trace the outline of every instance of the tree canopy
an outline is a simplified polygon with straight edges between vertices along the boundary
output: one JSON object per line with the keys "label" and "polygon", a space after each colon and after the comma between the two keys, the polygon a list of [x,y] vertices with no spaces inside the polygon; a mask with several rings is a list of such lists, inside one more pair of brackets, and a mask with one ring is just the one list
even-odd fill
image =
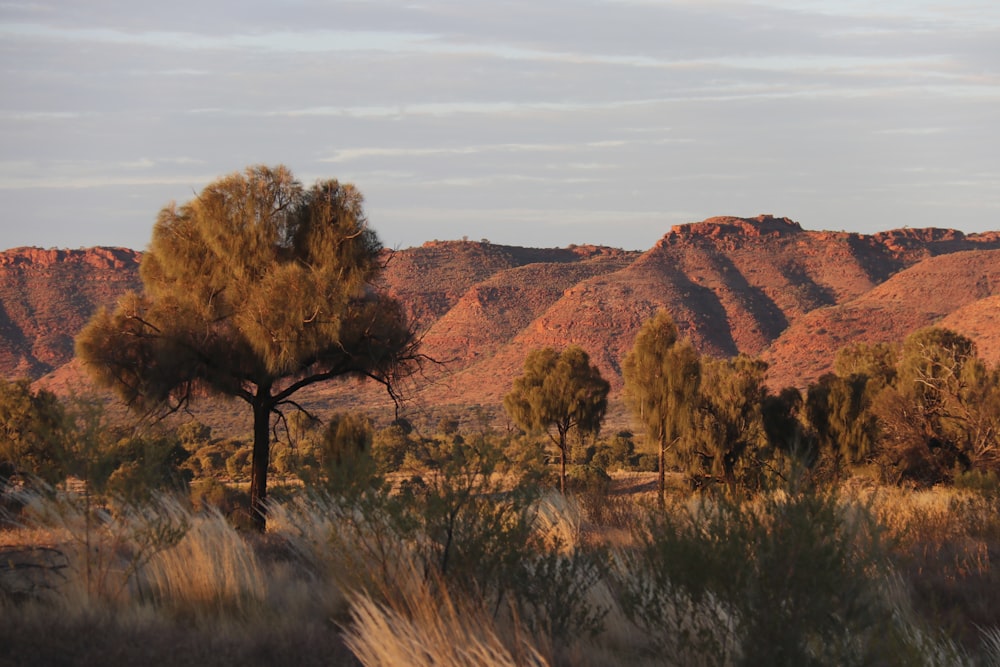
{"label": "tree canopy", "polygon": [[511,419],[520,427],[529,432],[546,432],[560,450],[560,489],[565,495],[566,462],[568,451],[567,434],[574,429],[581,433],[598,433],[606,410],[610,385],[601,375],[596,366],[592,365],[586,352],[578,346],[570,346],[561,353],[552,348],[542,348],[531,351],[526,358],[523,375],[515,379],[512,391],[504,397],[504,406]]}
{"label": "tree canopy", "polygon": [[252,407],[255,428],[250,495],[259,527],[263,528],[272,414],[293,403],[292,395],[310,385],[343,376],[368,376],[391,388],[397,372],[415,357],[415,338],[400,305],[374,288],[385,261],[380,241],[364,215],[361,194],[351,185],[325,179],[306,189],[286,167],[254,166],[216,180],[185,205],[170,204],[161,210],[139,269],[144,291],[125,295],[114,311],[100,310],[77,339],[77,354],[100,385],[113,387],[131,407],[151,410],[176,409],[202,393],[240,398]]}

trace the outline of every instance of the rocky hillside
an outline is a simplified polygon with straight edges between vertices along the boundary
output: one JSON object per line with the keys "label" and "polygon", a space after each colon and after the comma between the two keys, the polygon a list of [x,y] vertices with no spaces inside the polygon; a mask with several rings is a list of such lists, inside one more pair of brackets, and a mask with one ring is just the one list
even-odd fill
{"label": "rocky hillside", "polygon": [[[760,216],[753,218],[720,217],[673,227],[654,247],[643,253],[591,246],[544,250],[473,242],[433,242],[392,254],[384,276],[384,288],[404,302],[423,339],[423,352],[444,364],[433,364],[406,392],[423,407],[499,403],[530,348],[578,344],[587,349],[617,390],[620,386],[620,363],[641,324],[659,308],[669,309],[681,329],[705,353],[722,356],[745,352],[769,360],[772,386],[804,385],[828,369],[837,348],[856,340],[900,340],[915,328],[939,322],[975,338],[987,360],[1000,360],[1000,323],[997,316],[1000,294],[1000,232],[967,236],[951,229],[904,229],[872,235],[807,231],[791,219]],[[0,370],[5,376],[49,374],[72,358],[72,338],[97,306],[111,303],[123,290],[137,288],[138,254],[127,250],[99,248],[79,251],[10,250],[0,256]],[[354,405],[369,405],[377,398],[366,390],[332,387],[320,392],[320,397],[351,395]],[[50,375],[49,385],[67,389],[80,381],[71,366]]]}
{"label": "rocky hillside", "polygon": [[[871,236],[843,233],[804,231],[795,221],[762,216],[753,219],[719,218],[675,227],[648,251],[621,265],[623,260],[554,266],[545,262],[498,274],[471,288],[451,304],[447,314],[428,327],[423,349],[434,358],[452,360],[447,372],[434,377],[434,383],[418,392],[430,406],[446,403],[458,396],[470,402],[497,404],[520,369],[527,351],[539,346],[577,344],[587,349],[617,390],[620,386],[620,361],[631,346],[639,326],[659,308],[669,309],[680,328],[705,353],[724,357],[741,352],[764,355],[773,365],[771,384],[804,386],[830,367],[836,349],[852,340],[853,331],[832,332],[827,338],[786,337],[804,319],[853,303],[901,272],[929,263],[927,273],[913,272],[914,279],[902,290],[915,314],[938,302],[938,318],[909,317],[914,326],[879,335],[900,341],[912,328],[935,322],[971,300],[954,294],[982,295],[993,254],[987,251],[961,275],[940,273],[934,265],[940,257],[963,257],[979,248],[1000,248],[1000,234],[970,236],[951,230],[899,230]],[[509,284],[540,287],[530,276],[546,274],[545,298],[525,303],[522,289],[510,289]],[[513,312],[529,324],[513,332],[492,324]],[[570,279],[571,270],[585,275],[588,269],[595,272],[566,288],[552,275]],[[986,353],[990,343],[971,329]],[[940,279],[949,283],[944,290],[934,283]],[[499,378],[498,382],[483,382],[481,378]],[[507,290],[492,289],[503,282]],[[963,331],[962,321],[951,325]],[[771,351],[780,342],[780,351]]]}
{"label": "rocky hillside", "polygon": [[139,254],[128,249],[99,247],[81,250],[45,250],[34,248],[17,248],[0,253],[0,374],[4,377],[39,377],[69,362],[73,357],[73,338],[99,306],[111,306],[123,292],[142,288],[138,275]]}

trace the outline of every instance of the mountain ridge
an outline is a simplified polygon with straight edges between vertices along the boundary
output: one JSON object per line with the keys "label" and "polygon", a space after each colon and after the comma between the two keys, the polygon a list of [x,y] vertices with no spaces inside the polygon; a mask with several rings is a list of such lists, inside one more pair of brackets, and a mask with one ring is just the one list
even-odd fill
{"label": "mountain ridge", "polygon": [[[680,329],[703,353],[725,357],[745,351],[769,361],[771,387],[804,386],[831,367],[836,348],[861,339],[901,340],[912,328],[943,322],[978,341],[983,358],[1000,361],[1000,336],[993,313],[1000,290],[1000,231],[967,235],[953,228],[898,229],[874,234],[808,230],[789,218],[762,215],[750,218],[723,216],[674,226],[646,252],[589,245],[545,249],[467,241],[431,241],[417,247],[388,252],[380,287],[403,302],[423,341],[423,353],[446,364],[433,364],[408,393],[427,406],[485,403],[496,407],[533,347],[581,344],[613,385],[615,401],[621,386],[620,363],[642,323],[660,308],[669,309]],[[0,253],[0,371],[5,377],[26,376],[67,392],[82,380],[72,364],[72,339],[96,308],[111,306],[125,290],[142,288],[138,277],[139,251],[99,247],[76,250],[17,248]],[[352,405],[371,405],[381,400],[367,389],[355,391]],[[316,393],[334,402],[337,387]]]}

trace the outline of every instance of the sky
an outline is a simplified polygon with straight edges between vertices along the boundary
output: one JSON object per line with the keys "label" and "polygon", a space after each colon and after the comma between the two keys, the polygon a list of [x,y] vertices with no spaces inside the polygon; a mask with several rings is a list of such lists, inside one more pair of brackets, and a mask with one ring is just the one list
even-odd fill
{"label": "sky", "polygon": [[305,185],[328,177],[355,184],[364,193],[368,218],[386,245],[397,249],[461,237],[538,248],[591,243],[630,249],[648,249],[674,225],[719,215],[791,217],[808,229],[870,233],[900,227],[953,227],[969,233],[1000,229],[1000,4],[993,0],[761,1],[665,0],[435,0],[400,1],[276,0],[142,2],[134,0],[0,0],[0,247],[147,246],[158,210],[173,201],[185,203],[212,180],[254,164],[286,164]]}

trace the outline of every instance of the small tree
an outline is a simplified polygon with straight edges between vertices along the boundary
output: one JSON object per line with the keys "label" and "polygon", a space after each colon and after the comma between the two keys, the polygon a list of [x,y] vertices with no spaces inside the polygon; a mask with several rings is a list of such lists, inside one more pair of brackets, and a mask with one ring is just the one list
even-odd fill
{"label": "small tree", "polygon": [[125,295],[114,312],[100,310],[77,339],[77,354],[100,385],[113,387],[132,408],[176,410],[197,395],[211,394],[236,397],[246,402],[253,413],[254,437],[251,471],[251,504],[257,527],[263,531],[272,415],[293,403],[292,397],[307,386],[345,376],[371,377],[390,388],[395,374],[406,361],[414,359],[415,340],[399,304],[373,289],[384,263],[381,244],[364,216],[361,194],[352,186],[328,179],[306,190],[285,167],[255,166],[215,181],[184,206],[168,205],[160,213],[139,270],[145,291]]}
{"label": "small tree", "polygon": [[947,480],[956,468],[967,470],[971,467],[994,464],[997,457],[997,435],[1000,424],[996,409],[1000,402],[1000,374],[988,371],[977,355],[973,341],[955,332],[937,326],[914,331],[904,342],[898,363],[895,383],[879,394],[873,408],[886,441],[886,447],[881,456],[884,470],[896,478],[906,477],[929,483]]}
{"label": "small tree", "polygon": [[698,411],[692,437],[685,440],[685,446],[682,450],[683,458],[689,471],[706,471],[717,477],[722,477],[730,487],[736,486],[738,474],[751,467],[758,473],[762,462],[759,457],[766,440],[762,415],[762,405],[767,393],[765,383],[766,363],[742,354],[731,359],[706,361],[703,365]]}
{"label": "small tree", "polygon": [[853,373],[846,377],[830,374],[825,375],[809,388],[806,401],[806,417],[817,439],[821,457],[829,463],[834,480],[839,480],[843,467],[863,462],[873,454],[878,436],[877,420],[871,409],[872,397],[872,386],[878,387],[880,381],[859,373]]}
{"label": "small tree", "polygon": [[19,472],[37,476],[50,484],[58,483],[66,476],[65,455],[65,444],[67,440],[66,418],[64,408],[55,395],[45,390],[33,391],[27,379],[9,383],[0,377],[0,462],[8,469],[0,472],[0,491],[8,474]]}
{"label": "small tree", "polygon": [[536,349],[529,353],[525,362],[524,375],[515,379],[513,389],[504,397],[504,407],[511,418],[520,428],[530,432],[546,432],[560,451],[560,490],[565,496],[566,462],[568,454],[568,433],[574,429],[582,433],[598,433],[607,408],[607,398],[610,386],[595,366],[591,365],[588,354],[578,346],[571,346],[560,353],[551,348]]}
{"label": "small tree", "polygon": [[625,398],[634,415],[643,423],[651,439],[658,443],[658,487],[661,504],[665,497],[666,450],[675,446],[690,429],[697,400],[701,366],[700,357],[688,340],[679,340],[676,326],[667,312],[661,311],[641,327],[632,349],[625,359],[622,367],[625,386]]}

